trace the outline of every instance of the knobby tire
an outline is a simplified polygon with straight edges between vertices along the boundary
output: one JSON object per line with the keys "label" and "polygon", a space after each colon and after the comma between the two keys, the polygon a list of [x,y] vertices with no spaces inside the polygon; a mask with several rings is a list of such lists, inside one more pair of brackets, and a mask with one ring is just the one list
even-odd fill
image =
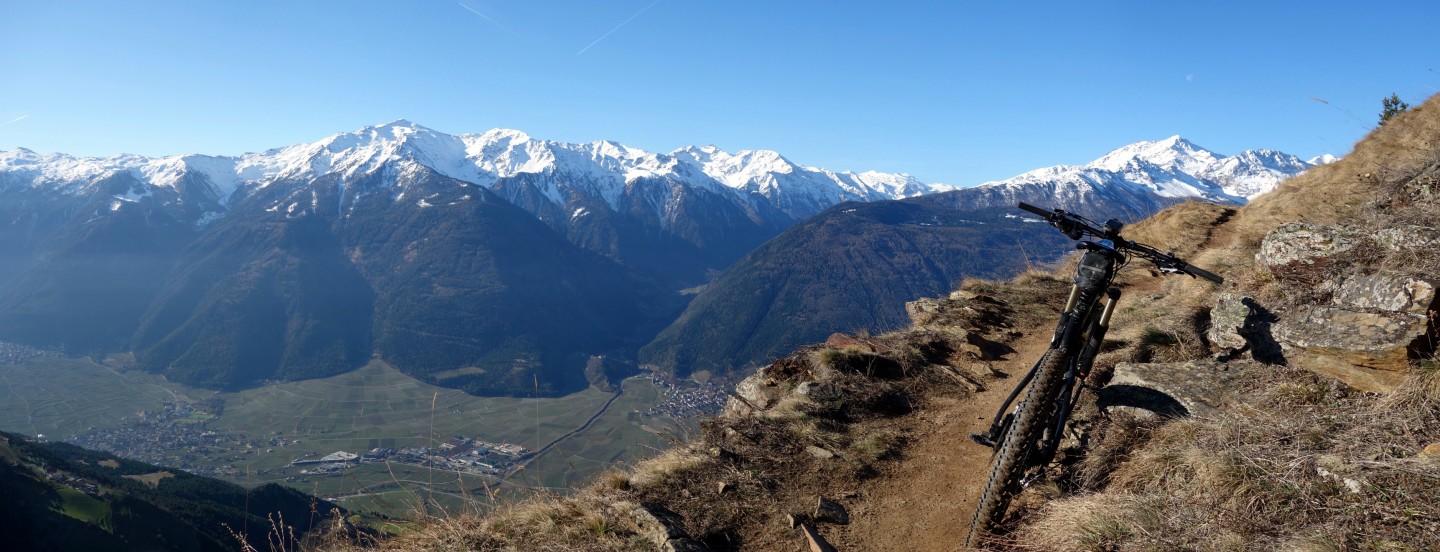
{"label": "knobby tire", "polygon": [[1013,420],[997,444],[988,480],[978,502],[966,540],[966,547],[978,545],[978,540],[1003,519],[1012,498],[1020,492],[1019,486],[1037,442],[1051,421],[1052,402],[1063,379],[1066,363],[1070,356],[1064,348],[1047,351],[1046,358],[1015,411]]}

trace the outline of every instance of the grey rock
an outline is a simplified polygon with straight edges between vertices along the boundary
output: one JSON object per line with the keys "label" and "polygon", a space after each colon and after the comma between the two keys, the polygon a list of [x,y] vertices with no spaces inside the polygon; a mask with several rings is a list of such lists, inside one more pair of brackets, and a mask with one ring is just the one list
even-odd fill
{"label": "grey rock", "polygon": [[679,515],[657,503],[651,502],[642,502],[638,504],[630,503],[617,503],[617,508],[628,517],[635,527],[637,533],[649,540],[657,546],[662,547],[669,541],[688,537],[683,529],[683,521]]}
{"label": "grey rock", "polygon": [[786,394],[786,390],[781,389],[779,385],[768,376],[767,369],[762,369],[741,381],[736,387],[733,395],[722,411],[721,416],[738,417],[750,415],[758,411],[767,410]]}
{"label": "grey rock", "polygon": [[1394,251],[1398,251],[1422,248],[1432,248],[1440,245],[1440,228],[1410,225],[1400,227],[1380,229],[1375,235],[1375,241],[1381,246]]}
{"label": "grey rock", "polygon": [[1240,334],[1252,309],[1244,302],[1247,298],[1223,291],[1217,298],[1216,304],[1211,311],[1210,326],[1207,333],[1209,341],[1217,348],[1223,350],[1233,350],[1243,348],[1246,344],[1246,339]]}
{"label": "grey rock", "polygon": [[1361,232],[1353,228],[1296,222],[1282,225],[1274,229],[1266,235],[1257,254],[1257,261],[1273,270],[1277,268],[1298,264],[1309,265],[1351,250],[1360,242]]}
{"label": "grey rock", "polygon": [[914,327],[924,327],[940,315],[941,308],[941,304],[940,300],[932,298],[922,298],[915,301],[907,302],[905,305],[906,312]]}
{"label": "grey rock", "polygon": [[839,388],[832,384],[826,382],[812,381],[807,381],[796,385],[794,392],[797,395],[802,396],[821,403],[835,401],[843,398],[843,393]]}
{"label": "grey rock", "polygon": [[1099,405],[1103,408],[1119,408],[1142,414],[1146,412],[1164,417],[1207,416],[1235,399],[1232,389],[1247,369],[1264,369],[1261,365],[1247,362],[1222,363],[1208,360],[1176,363],[1121,363],[1116,366],[1112,380],[1100,392]]}
{"label": "grey rock", "polygon": [[1334,306],[1355,310],[1370,310],[1417,314],[1424,315],[1435,307],[1436,293],[1436,280],[1432,278],[1394,273],[1379,273],[1381,274],[1353,276],[1347,279],[1340,285],[1332,300]]}

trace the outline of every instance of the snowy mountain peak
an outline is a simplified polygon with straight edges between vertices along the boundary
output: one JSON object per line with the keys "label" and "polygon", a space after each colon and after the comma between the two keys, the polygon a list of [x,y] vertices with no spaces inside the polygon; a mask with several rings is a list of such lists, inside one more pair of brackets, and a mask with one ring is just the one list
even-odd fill
{"label": "snowy mountain peak", "polygon": [[1164,169],[1192,173],[1197,172],[1215,161],[1219,156],[1184,139],[1178,135],[1161,140],[1139,142],[1116,149],[1085,166],[1118,172],[1122,171],[1139,161],[1160,167]]}
{"label": "snowy mountain peak", "polygon": [[1120,187],[1143,191],[1172,199],[1194,198],[1224,203],[1241,204],[1274,188],[1279,182],[1314,166],[1288,154],[1266,149],[1251,150],[1229,157],[1205,149],[1176,135],[1162,140],[1137,142],[1114,150],[1092,162],[1081,166],[1054,166],[1034,170],[1004,181],[984,184],[1005,188],[1041,185],[1054,187],[1058,196],[1081,196],[1105,187]]}

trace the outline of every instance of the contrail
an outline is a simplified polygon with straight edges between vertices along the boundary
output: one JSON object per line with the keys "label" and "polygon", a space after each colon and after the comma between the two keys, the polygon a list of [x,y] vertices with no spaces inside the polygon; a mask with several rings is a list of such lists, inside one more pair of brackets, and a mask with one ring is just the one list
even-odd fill
{"label": "contrail", "polygon": [[15,123],[25,119],[29,117],[29,113],[15,118],[7,122],[0,126],[7,126]]}
{"label": "contrail", "polygon": [[518,38],[525,38],[498,21],[475,9],[461,2],[457,2],[458,5],[490,22],[503,30]]}
{"label": "contrail", "polygon": [[503,30],[505,26],[500,24],[497,20],[492,19],[486,14],[480,12],[480,10],[474,9],[474,7],[465,6],[464,1],[456,1],[456,4],[459,4],[459,7],[463,7],[471,13],[477,14],[477,16],[485,17],[485,19],[488,22],[495,23],[495,25],[500,26]]}
{"label": "contrail", "polygon": [[587,46],[575,54],[578,56],[584,53],[597,44],[630,22],[661,1],[662,0],[654,0],[654,1],[624,21],[619,24]]}

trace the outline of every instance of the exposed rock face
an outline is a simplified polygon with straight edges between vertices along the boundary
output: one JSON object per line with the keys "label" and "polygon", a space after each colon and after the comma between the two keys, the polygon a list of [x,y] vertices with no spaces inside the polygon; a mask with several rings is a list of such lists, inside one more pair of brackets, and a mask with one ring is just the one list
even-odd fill
{"label": "exposed rock face", "polygon": [[1408,374],[1412,351],[1434,347],[1430,343],[1433,333],[1429,318],[1425,315],[1397,312],[1379,313],[1363,312],[1333,307],[1306,307],[1288,313],[1275,328],[1275,335],[1285,349],[1287,357],[1299,365],[1335,378],[1355,388],[1367,391],[1387,392],[1393,390]]}
{"label": "exposed rock face", "polygon": [[1437,276],[1415,276],[1400,274],[1381,274],[1353,276],[1342,283],[1334,296],[1333,301],[1334,306],[1355,310],[1381,311],[1425,315],[1435,306]]}
{"label": "exposed rock face", "polygon": [[729,417],[744,416],[768,409],[789,392],[768,375],[769,366],[759,370],[754,374],[745,378],[736,386],[734,394],[723,409],[721,415]]}
{"label": "exposed rock face", "polygon": [[[1285,286],[1308,286],[1324,292],[1319,298],[1329,304],[1303,305],[1288,310],[1274,327],[1274,334],[1287,359],[1361,390],[1387,392],[1403,381],[1410,368],[1410,359],[1434,351],[1436,342],[1437,276],[1388,271],[1366,274],[1353,269],[1338,274],[1331,268],[1366,245],[1386,250],[1423,252],[1440,244],[1440,229],[1415,226],[1391,228],[1367,234],[1353,228],[1292,222],[1272,230],[1262,243],[1257,260],[1271,270]],[[1231,330],[1238,308],[1223,296],[1212,313],[1211,339],[1219,346],[1228,346],[1240,332]]]}
{"label": "exposed rock face", "polygon": [[1381,246],[1394,251],[1410,249],[1425,248],[1440,246],[1440,228],[1409,225],[1400,227],[1383,229],[1375,233],[1375,241]]}

